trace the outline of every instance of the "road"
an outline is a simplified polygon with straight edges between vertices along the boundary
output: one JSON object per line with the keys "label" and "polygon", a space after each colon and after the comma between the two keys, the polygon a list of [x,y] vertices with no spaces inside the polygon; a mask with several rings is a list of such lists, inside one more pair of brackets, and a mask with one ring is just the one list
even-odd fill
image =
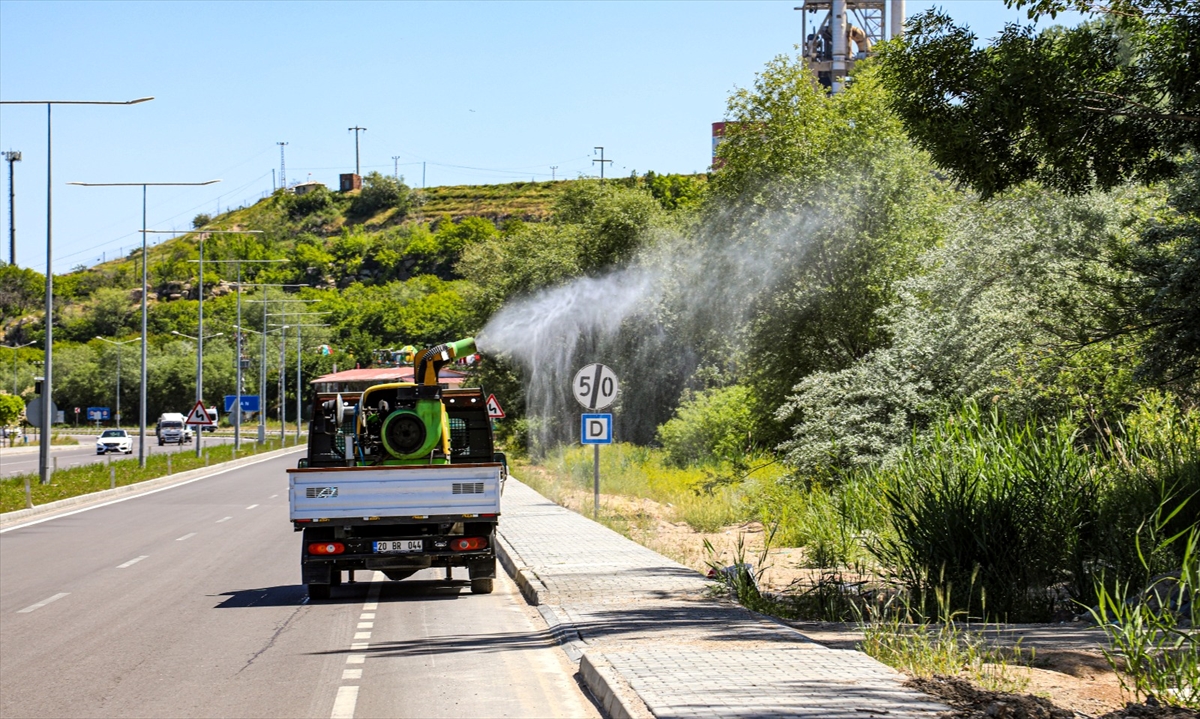
{"label": "road", "polygon": [[[80,442],[79,446],[60,445],[52,447],[52,458],[57,458],[59,470],[71,467],[105,460],[105,456],[96,454],[95,446],[96,436],[79,435],[75,437]],[[23,450],[16,452],[8,449],[0,450],[0,478],[10,477],[21,473],[36,473],[38,469],[38,452]],[[178,445],[169,444],[159,447],[155,438],[148,435],[148,446],[151,453],[158,453],[184,451],[194,451],[194,444]],[[203,447],[232,441],[232,437],[214,437],[208,434],[203,441]],[[134,434],[132,455],[113,454],[109,456],[113,459],[124,459],[137,456],[139,440]]]}
{"label": "road", "polygon": [[379,717],[600,716],[574,680],[575,668],[549,638],[545,624],[502,572],[491,595],[471,595],[465,575],[448,584],[429,571],[400,582],[388,582],[374,572],[359,572],[360,582],[335,588],[331,601],[310,604],[299,581],[299,538],[288,523],[286,470],[298,455],[265,461],[155,493],[34,524],[7,529],[0,535],[0,717]]}

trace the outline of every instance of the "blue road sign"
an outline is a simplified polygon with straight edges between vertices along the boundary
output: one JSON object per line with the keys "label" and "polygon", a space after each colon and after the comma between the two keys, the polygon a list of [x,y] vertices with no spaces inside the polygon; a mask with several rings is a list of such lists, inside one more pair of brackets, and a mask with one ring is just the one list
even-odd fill
{"label": "blue road sign", "polygon": [[[251,413],[260,411],[259,395],[242,395],[241,400],[241,407],[243,412]],[[224,398],[224,410],[226,414],[231,412],[237,399],[237,395],[226,395]]]}
{"label": "blue road sign", "polygon": [[88,421],[106,421],[110,419],[110,411],[108,407],[87,407],[87,417]]}
{"label": "blue road sign", "polygon": [[581,414],[581,443],[587,445],[609,444],[613,443],[612,434],[612,422],[613,416],[610,412],[603,414]]}

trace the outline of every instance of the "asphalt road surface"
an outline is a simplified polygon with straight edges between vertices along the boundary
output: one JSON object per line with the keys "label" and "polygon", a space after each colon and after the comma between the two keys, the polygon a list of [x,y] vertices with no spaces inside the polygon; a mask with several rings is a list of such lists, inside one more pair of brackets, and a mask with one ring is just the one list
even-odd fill
{"label": "asphalt road surface", "polygon": [[[97,455],[95,447],[96,437],[80,435],[75,438],[80,442],[80,446],[60,445],[52,447],[51,458],[57,458],[59,470],[90,463],[107,461],[104,455]],[[6,448],[0,451],[0,478],[10,477],[18,474],[38,472],[38,452],[25,450],[15,451]],[[157,439],[148,434],[148,447],[152,454],[183,451],[194,451],[195,445],[190,443],[183,445],[167,444],[161,447],[157,446]],[[113,460],[137,457],[139,441],[135,433],[133,437],[133,454],[127,455],[116,453],[109,455]],[[214,437],[210,435],[204,437],[203,447],[232,441],[232,437]]]}
{"label": "asphalt road surface", "polygon": [[447,584],[443,570],[423,572],[399,583],[372,572],[358,572],[360,582],[335,588],[330,602],[310,603],[299,579],[299,534],[293,533],[287,515],[287,469],[298,455],[291,454],[131,499],[0,532],[0,717],[23,717],[599,717],[575,680],[575,668],[552,642],[541,619],[501,571],[492,595],[471,595],[465,575]]}

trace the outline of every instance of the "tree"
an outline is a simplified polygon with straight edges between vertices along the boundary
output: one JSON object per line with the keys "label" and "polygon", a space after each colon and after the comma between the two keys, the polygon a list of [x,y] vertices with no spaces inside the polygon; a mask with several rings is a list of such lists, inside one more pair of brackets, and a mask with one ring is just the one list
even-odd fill
{"label": "tree", "polygon": [[213,221],[211,215],[204,213],[200,213],[195,216],[192,221],[193,227],[197,229],[201,228]]}
{"label": "tree", "polygon": [[5,427],[14,425],[20,416],[25,407],[24,401],[18,396],[7,394],[0,394],[0,426]]}
{"label": "tree", "polygon": [[[1177,0],[1117,0],[1103,18],[1069,29],[1055,27],[1035,35],[1032,29],[1011,24],[986,48],[975,48],[976,36],[940,11],[930,10],[911,19],[905,40],[885,45],[881,52],[883,81],[891,93],[891,105],[916,143],[929,152],[937,165],[987,197],[1028,179],[1070,193],[1112,188],[1126,181],[1151,182],[1178,174],[1181,155],[1197,147],[1200,131],[1200,17],[1194,4]],[[1052,14],[1069,6],[1091,12],[1098,8],[1087,0],[1015,0],[1018,5],[1031,5],[1030,15]]]}
{"label": "tree", "polygon": [[[768,418],[797,383],[812,372],[841,370],[890,340],[878,311],[895,298],[895,283],[917,270],[916,259],[922,250],[938,242],[945,224],[941,214],[955,198],[933,174],[928,158],[910,144],[897,117],[888,110],[888,96],[874,69],[862,68],[847,92],[831,97],[822,91],[800,59],[782,56],[769,63],[751,89],[740,90],[730,97],[726,138],[718,150],[721,166],[711,181],[710,234],[725,246],[713,271],[744,278],[727,286],[753,299],[747,318],[727,317],[725,333],[745,334],[746,364],[760,416]],[[775,426],[771,442],[784,440],[783,428]],[[735,305],[743,298],[731,295],[724,304]]]}
{"label": "tree", "polygon": [[350,208],[351,212],[362,217],[372,216],[384,210],[394,208],[398,211],[397,216],[403,219],[412,205],[412,191],[402,180],[381,174],[374,170],[364,178],[363,187],[358,196],[354,198]]}

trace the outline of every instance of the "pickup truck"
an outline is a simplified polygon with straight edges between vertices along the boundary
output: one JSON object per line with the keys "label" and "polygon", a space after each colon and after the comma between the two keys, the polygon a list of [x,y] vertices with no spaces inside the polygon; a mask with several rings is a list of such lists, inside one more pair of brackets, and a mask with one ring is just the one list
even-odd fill
{"label": "pickup truck", "polygon": [[341,583],[343,571],[379,570],[392,580],[401,580],[425,568],[444,568],[449,580],[454,566],[467,568],[472,593],[491,593],[496,572],[495,533],[501,512],[500,500],[507,473],[504,455],[494,452],[492,428],[482,389],[447,389],[438,384],[437,371],[450,360],[476,352],[473,338],[424,350],[414,358],[416,382],[379,384],[365,389],[356,397],[314,394],[307,455],[289,474],[290,518],[295,531],[301,532],[301,575],[311,600],[328,599],[332,588]]}

